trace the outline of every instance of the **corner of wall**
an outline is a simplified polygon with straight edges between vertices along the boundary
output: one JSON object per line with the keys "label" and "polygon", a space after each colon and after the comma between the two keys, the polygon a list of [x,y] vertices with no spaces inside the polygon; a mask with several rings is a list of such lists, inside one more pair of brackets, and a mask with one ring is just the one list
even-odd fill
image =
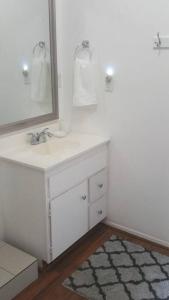
{"label": "corner of wall", "polygon": [[1,202],[0,205],[0,240],[3,240],[4,236],[4,232],[3,219],[2,211],[1,206]]}

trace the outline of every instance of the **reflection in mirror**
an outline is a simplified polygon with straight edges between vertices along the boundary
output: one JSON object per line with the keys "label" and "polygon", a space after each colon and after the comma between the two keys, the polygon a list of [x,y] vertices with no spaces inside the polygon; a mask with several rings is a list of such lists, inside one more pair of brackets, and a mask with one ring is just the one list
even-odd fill
{"label": "reflection in mirror", "polygon": [[13,123],[17,124],[21,121],[27,123],[28,120],[39,123],[38,116],[46,116],[45,120],[49,119],[56,118],[57,95],[56,90],[56,78],[55,71],[56,67],[55,34],[54,0],[0,0],[0,38],[1,36],[0,50],[0,129],[5,128],[4,125]]}

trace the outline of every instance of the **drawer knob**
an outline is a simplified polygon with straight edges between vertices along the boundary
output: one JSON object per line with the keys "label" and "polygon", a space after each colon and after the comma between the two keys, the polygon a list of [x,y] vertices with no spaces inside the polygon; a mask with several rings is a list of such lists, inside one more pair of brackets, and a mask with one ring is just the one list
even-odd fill
{"label": "drawer knob", "polygon": [[87,198],[87,196],[85,194],[83,197],[82,195],[82,200],[84,200],[84,202]]}
{"label": "drawer knob", "polygon": [[102,209],[101,211],[100,209],[98,212],[98,215],[102,215],[103,213]]}
{"label": "drawer knob", "polygon": [[101,190],[102,189],[104,185],[103,184],[99,184],[98,186]]}

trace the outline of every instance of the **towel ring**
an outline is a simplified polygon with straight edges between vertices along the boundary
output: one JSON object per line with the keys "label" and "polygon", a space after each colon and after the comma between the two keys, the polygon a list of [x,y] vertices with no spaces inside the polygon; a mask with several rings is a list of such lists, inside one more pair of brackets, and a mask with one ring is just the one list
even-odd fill
{"label": "towel ring", "polygon": [[44,55],[45,53],[45,58],[47,53],[45,52],[47,52],[46,49],[46,43],[44,41],[40,41],[34,46],[33,50],[33,54],[35,54],[37,49],[39,49],[41,52],[41,50],[45,50]]}
{"label": "towel ring", "polygon": [[82,40],[82,44],[78,45],[75,50],[74,57],[75,60],[76,58],[79,54],[85,50],[87,50],[89,55],[90,60],[92,57],[92,52],[90,48],[90,42],[88,40],[84,40],[83,42]]}

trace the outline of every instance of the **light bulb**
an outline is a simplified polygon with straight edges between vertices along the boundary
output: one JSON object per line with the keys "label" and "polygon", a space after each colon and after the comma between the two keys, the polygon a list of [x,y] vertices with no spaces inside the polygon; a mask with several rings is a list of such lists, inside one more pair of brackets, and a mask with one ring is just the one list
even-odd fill
{"label": "light bulb", "polygon": [[107,76],[111,76],[111,78],[114,74],[115,73],[113,68],[111,67],[107,67],[106,72]]}
{"label": "light bulb", "polygon": [[23,71],[28,71],[28,66],[29,65],[25,64],[23,66]]}
{"label": "light bulb", "polygon": [[106,88],[105,88],[107,92],[112,92],[113,90],[113,79],[115,72],[113,67],[112,66],[108,66],[106,69],[106,70],[105,74],[106,72],[105,80]]}
{"label": "light bulb", "polygon": [[29,74],[29,68],[27,64],[23,64],[22,71],[24,76],[27,77]]}

